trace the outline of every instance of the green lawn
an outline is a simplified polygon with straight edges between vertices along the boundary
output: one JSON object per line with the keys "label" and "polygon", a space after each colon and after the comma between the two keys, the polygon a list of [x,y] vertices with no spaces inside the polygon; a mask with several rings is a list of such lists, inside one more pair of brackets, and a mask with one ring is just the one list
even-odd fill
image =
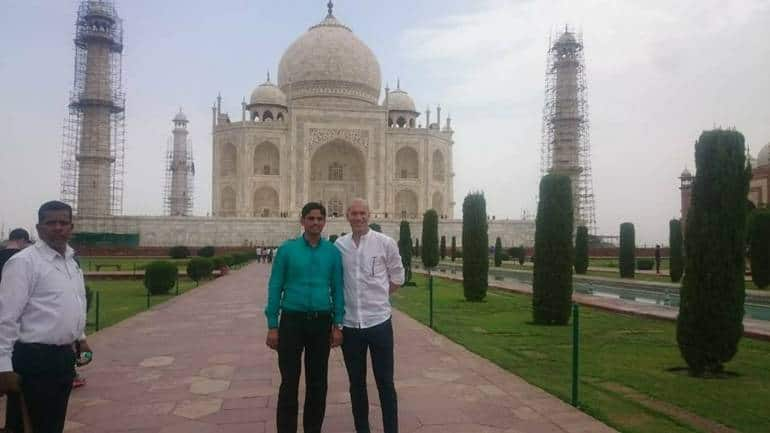
{"label": "green lawn", "polygon": [[[91,289],[100,292],[100,328],[103,329],[145,310],[147,304],[146,291],[142,280],[88,280],[87,284]],[[172,289],[169,295],[156,295],[151,297],[151,305],[162,303],[175,296],[175,289]],[[92,332],[95,328],[95,296],[88,315],[88,332]],[[195,287],[195,283],[186,279],[179,279],[179,293],[183,293]]]}
{"label": "green lawn", "polygon": [[[581,356],[580,399],[582,409],[621,431],[630,433],[665,432],[702,432],[686,420],[688,413],[716,421],[743,432],[766,433],[770,430],[770,343],[743,339],[737,356],[726,368],[736,376],[725,379],[696,379],[674,369],[684,367],[675,340],[675,327],[673,323],[611,313],[581,307]],[[571,327],[548,327],[531,325],[531,300],[529,296],[491,290],[483,303],[464,302],[461,283],[435,278],[434,322],[438,331],[465,347],[566,401],[570,398]],[[393,297],[395,307],[427,324],[428,301],[425,278],[415,275],[418,286],[401,288]],[[677,406],[678,416],[666,414],[665,404]],[[645,395],[653,398],[653,404],[645,403]]]}

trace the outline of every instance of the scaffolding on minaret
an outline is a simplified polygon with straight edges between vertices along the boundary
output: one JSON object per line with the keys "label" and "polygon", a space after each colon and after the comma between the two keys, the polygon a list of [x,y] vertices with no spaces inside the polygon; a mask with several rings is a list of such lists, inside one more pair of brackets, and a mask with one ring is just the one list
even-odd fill
{"label": "scaffolding on minaret", "polygon": [[192,150],[192,141],[188,138],[187,117],[180,110],[173,120],[174,125],[173,136],[168,139],[164,166],[165,170],[165,183],[163,193],[164,214],[170,216],[191,216],[193,212],[194,186],[194,179],[195,169]]}
{"label": "scaffolding on minaret", "polygon": [[588,228],[590,234],[596,235],[596,216],[591,167],[591,149],[589,131],[588,104],[586,96],[586,78],[582,36],[566,28],[554,44],[550,38],[549,42],[545,80],[545,100],[543,114],[540,171],[541,176],[554,172],[565,174],[571,178],[573,190],[573,202],[575,226],[584,225]]}
{"label": "scaffolding on minaret", "polygon": [[77,11],[75,34],[74,79],[69,101],[69,113],[64,123],[61,153],[60,192],[62,200],[70,204],[76,214],[83,216],[106,216],[122,214],[125,140],[125,96],[122,89],[122,66],[123,34],[122,21],[118,16],[112,0],[82,0]]}

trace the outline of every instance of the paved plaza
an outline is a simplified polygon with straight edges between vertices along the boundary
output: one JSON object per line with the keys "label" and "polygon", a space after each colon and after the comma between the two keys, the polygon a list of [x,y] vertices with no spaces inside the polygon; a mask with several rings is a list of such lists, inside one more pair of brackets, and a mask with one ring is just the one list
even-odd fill
{"label": "paved plaza", "polygon": [[[258,433],[275,431],[275,411],[279,378],[276,353],[264,346],[266,326],[262,310],[269,267],[255,262],[241,270],[207,283],[199,288],[89,337],[95,353],[95,362],[83,371],[89,385],[73,392],[66,431],[95,433],[108,432],[159,433]],[[614,430],[446,339],[401,313],[394,312],[394,327],[396,334],[396,384],[399,398],[400,432],[440,433],[602,433]],[[329,394],[324,433],[353,433],[346,375],[340,350],[334,349],[330,359]],[[382,431],[375,385],[370,371],[370,398],[373,431]]]}

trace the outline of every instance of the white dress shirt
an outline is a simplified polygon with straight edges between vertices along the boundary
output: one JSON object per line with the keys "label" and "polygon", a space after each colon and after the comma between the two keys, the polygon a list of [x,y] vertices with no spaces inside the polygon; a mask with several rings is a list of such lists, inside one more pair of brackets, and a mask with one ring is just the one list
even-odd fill
{"label": "white dress shirt", "polygon": [[388,236],[370,229],[366,234],[361,236],[357,246],[351,234],[347,234],[337,239],[334,245],[342,252],[344,280],[345,306],[344,327],[367,328],[383,323],[391,317],[391,308],[389,296],[390,283],[401,285],[404,281],[404,270],[396,242]]}
{"label": "white dress shirt", "polygon": [[11,257],[5,265],[0,283],[0,372],[12,371],[12,354],[15,341],[56,345],[72,344],[75,340],[85,338],[84,332],[86,323],[86,300],[83,274],[73,258],[74,252],[68,245],[64,257],[42,241],[38,241],[35,245],[29,247]]}

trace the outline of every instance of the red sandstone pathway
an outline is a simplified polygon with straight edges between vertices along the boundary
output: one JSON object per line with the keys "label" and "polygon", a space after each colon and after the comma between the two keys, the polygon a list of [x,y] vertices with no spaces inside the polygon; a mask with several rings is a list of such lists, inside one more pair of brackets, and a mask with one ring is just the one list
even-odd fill
{"label": "red sandstone pathway", "polygon": [[[276,353],[264,346],[266,326],[262,312],[268,268],[264,265],[252,264],[238,272],[222,277],[186,294],[89,337],[95,356],[94,364],[83,370],[89,385],[73,392],[66,431],[96,433],[111,432],[158,433],[251,433],[274,432],[276,399],[279,378]],[[394,325],[396,336],[396,385],[399,396],[401,432],[406,433],[602,433],[614,430],[444,338],[403,314],[394,312]],[[324,432],[331,433],[353,432],[345,370],[339,348],[331,354],[328,403]],[[371,422],[374,431],[382,431],[375,385],[370,373]]]}

